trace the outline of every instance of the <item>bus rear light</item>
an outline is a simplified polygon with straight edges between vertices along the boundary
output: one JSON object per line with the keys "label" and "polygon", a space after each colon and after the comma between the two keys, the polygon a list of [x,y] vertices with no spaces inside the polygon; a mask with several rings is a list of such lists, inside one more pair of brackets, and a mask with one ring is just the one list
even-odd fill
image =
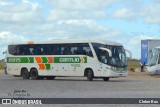
{"label": "bus rear light", "polygon": [[35,44],[33,43],[35,42],[32,41],[28,42],[28,44]]}

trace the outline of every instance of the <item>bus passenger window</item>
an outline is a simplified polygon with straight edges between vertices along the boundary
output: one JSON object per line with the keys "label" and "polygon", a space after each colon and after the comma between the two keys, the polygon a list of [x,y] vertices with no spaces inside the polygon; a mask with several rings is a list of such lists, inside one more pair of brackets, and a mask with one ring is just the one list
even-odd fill
{"label": "bus passenger window", "polygon": [[16,45],[9,45],[8,47],[9,51],[9,54],[14,55],[16,54]]}
{"label": "bus passenger window", "polygon": [[83,55],[87,55],[88,56],[93,57],[93,55],[91,51],[90,47],[83,47]]}
{"label": "bus passenger window", "polygon": [[65,47],[61,47],[61,53],[59,54],[64,55],[64,53]]}
{"label": "bus passenger window", "polygon": [[29,48],[29,55],[34,55],[34,47],[32,46],[30,47]]}
{"label": "bus passenger window", "polygon": [[71,54],[74,55],[78,54],[78,48],[76,47],[71,47]]}

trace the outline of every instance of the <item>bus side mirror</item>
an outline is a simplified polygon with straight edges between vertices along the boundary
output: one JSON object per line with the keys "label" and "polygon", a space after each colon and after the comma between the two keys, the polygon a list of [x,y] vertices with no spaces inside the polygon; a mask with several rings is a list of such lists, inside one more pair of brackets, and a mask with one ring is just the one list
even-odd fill
{"label": "bus side mirror", "polygon": [[7,51],[3,52],[3,54],[7,53],[5,52]]}
{"label": "bus side mirror", "polygon": [[112,53],[111,50],[110,50],[106,48],[100,47],[99,49],[107,51],[109,55],[109,57],[112,57]]}
{"label": "bus side mirror", "polygon": [[127,57],[127,59],[131,59],[132,58],[132,54],[131,51],[125,49],[125,51],[129,53],[130,57]]}

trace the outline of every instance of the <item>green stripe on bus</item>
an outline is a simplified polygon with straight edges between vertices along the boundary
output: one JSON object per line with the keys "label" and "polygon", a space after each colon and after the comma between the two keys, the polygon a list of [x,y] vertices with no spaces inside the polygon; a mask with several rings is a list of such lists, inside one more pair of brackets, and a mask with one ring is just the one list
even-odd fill
{"label": "green stripe on bus", "polygon": [[50,64],[45,64],[47,70],[50,70],[51,68]]}
{"label": "green stripe on bus", "polygon": [[7,63],[34,63],[34,58],[32,57],[7,57]]}
{"label": "green stripe on bus", "polygon": [[[53,57],[54,59],[54,63],[87,63],[87,57]],[[8,57],[7,59],[7,63],[34,63],[34,58],[32,57]],[[42,63],[48,63],[48,58],[46,57],[41,57],[42,59]]]}
{"label": "green stripe on bus", "polygon": [[42,63],[48,63],[48,61],[47,57],[42,57]]}
{"label": "green stripe on bus", "polygon": [[87,63],[87,57],[83,57],[85,61],[83,62],[86,63]]}

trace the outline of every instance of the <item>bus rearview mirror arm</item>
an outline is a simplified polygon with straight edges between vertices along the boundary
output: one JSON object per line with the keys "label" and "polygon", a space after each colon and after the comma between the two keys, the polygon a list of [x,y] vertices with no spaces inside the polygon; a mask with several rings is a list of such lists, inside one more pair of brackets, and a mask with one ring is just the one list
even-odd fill
{"label": "bus rearview mirror arm", "polygon": [[5,52],[7,51],[3,52],[3,54],[7,53]]}
{"label": "bus rearview mirror arm", "polygon": [[99,49],[107,51],[109,55],[109,57],[112,57],[112,53],[111,50],[106,48],[100,47]]}
{"label": "bus rearview mirror arm", "polygon": [[130,59],[132,58],[132,54],[131,51],[130,51],[126,49],[124,50],[130,54],[129,60]]}

